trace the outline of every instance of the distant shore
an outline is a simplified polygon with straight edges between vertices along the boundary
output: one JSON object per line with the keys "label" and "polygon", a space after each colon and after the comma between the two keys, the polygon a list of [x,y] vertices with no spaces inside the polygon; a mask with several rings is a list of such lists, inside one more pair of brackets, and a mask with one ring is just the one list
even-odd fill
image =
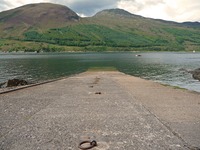
{"label": "distant shore", "polygon": [[200,51],[184,51],[186,50],[181,51],[177,51],[161,50],[160,51],[156,50],[122,50],[124,49],[120,50],[115,49],[111,50],[83,50],[79,49],[81,50],[69,50],[53,51],[48,51],[50,52],[44,51],[0,51],[0,54],[41,54],[45,53],[43,54],[48,53],[46,54],[51,53],[90,53],[95,52],[93,53],[100,52],[110,53],[117,52],[133,52],[137,53],[150,52],[182,52],[195,53],[199,53]]}

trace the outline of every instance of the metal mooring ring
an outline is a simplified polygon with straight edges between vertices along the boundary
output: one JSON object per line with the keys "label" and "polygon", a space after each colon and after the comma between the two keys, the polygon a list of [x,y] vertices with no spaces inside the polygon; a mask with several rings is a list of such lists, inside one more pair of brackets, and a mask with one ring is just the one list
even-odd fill
{"label": "metal mooring ring", "polygon": [[[96,145],[97,147],[97,143],[94,139],[93,141],[83,141],[79,144],[79,148],[83,150],[87,150],[95,147]],[[89,143],[90,145],[86,147],[81,146],[86,143]]]}

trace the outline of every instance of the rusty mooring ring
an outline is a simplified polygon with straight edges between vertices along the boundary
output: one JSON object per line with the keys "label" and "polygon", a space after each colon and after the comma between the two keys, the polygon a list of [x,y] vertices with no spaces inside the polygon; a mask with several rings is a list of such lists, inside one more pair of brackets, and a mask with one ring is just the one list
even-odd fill
{"label": "rusty mooring ring", "polygon": [[[78,147],[83,150],[87,150],[95,147],[96,145],[97,147],[97,143],[94,139],[93,141],[82,141],[79,145]],[[82,147],[83,143],[84,145],[85,143],[89,143],[91,145],[87,147]]]}

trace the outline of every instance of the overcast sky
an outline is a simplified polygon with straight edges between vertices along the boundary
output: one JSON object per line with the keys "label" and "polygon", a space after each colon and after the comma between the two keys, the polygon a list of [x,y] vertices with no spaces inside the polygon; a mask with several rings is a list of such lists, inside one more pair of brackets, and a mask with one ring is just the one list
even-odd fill
{"label": "overcast sky", "polygon": [[48,2],[60,4],[68,6],[70,8],[80,15],[83,16],[91,16],[95,14],[97,12],[104,9],[117,8],[125,9],[126,10],[134,14],[142,15],[143,16],[147,17],[160,19],[169,20],[180,22],[189,21],[200,21],[200,0],[0,0],[0,11],[2,11],[21,6],[27,4],[33,3]]}

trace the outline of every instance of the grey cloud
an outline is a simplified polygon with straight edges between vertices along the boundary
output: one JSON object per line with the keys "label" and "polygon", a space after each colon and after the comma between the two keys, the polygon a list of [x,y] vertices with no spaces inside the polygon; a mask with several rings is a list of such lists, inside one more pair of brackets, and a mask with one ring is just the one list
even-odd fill
{"label": "grey cloud", "polygon": [[143,3],[139,2],[135,2],[135,6],[137,7],[137,11],[140,11],[146,8],[160,4],[163,4],[164,2],[164,0],[147,0]]}
{"label": "grey cloud", "polygon": [[[67,2],[63,0],[61,1],[59,1],[59,3],[61,3],[67,6],[79,14],[83,14],[87,16],[91,16],[95,14],[97,12],[104,9],[115,8],[117,7],[117,2],[120,0],[108,0],[110,1],[106,0],[80,0],[71,2]],[[58,1],[54,0],[51,0],[51,2],[56,2],[58,3]]]}
{"label": "grey cloud", "polygon": [[164,0],[149,0],[145,2],[145,5],[150,6],[154,5],[163,4],[164,2]]}
{"label": "grey cloud", "polygon": [[146,8],[160,4],[163,4],[164,2],[164,0],[143,0],[143,2],[139,1],[131,0],[123,0],[121,1],[132,2],[135,8],[137,8],[136,12],[137,11],[140,11]]}
{"label": "grey cloud", "polygon": [[82,3],[77,4],[75,3],[71,6],[76,12],[84,14],[87,16],[91,16],[92,15],[98,11],[102,10],[103,9],[111,8],[115,8],[117,7],[117,3],[116,0],[94,0],[96,1],[92,0],[94,1],[88,0],[84,1],[80,2]]}
{"label": "grey cloud", "polygon": [[0,0],[0,12],[8,9],[12,7],[13,7],[12,3],[6,0]]}

